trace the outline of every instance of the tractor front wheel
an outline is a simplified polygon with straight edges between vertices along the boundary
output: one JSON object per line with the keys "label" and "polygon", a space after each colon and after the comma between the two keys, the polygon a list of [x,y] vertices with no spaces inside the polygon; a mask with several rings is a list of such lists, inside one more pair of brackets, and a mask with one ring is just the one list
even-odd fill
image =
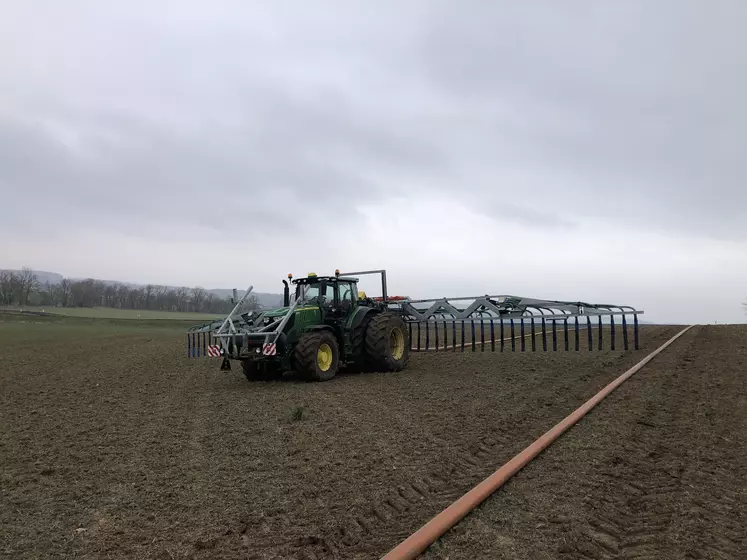
{"label": "tractor front wheel", "polygon": [[374,316],[368,324],[365,335],[365,349],[372,366],[379,371],[400,371],[405,368],[410,356],[410,342],[407,328],[402,318],[394,314],[384,312]]}
{"label": "tractor front wheel", "polygon": [[294,360],[297,372],[307,381],[328,381],[334,377],[339,367],[339,346],[335,336],[330,331],[312,331],[301,336],[294,351]]}

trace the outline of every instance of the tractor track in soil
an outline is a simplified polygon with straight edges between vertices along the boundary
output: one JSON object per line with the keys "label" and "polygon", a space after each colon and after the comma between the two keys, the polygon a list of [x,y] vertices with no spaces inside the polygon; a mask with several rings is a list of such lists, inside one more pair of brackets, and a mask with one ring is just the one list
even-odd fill
{"label": "tractor track in soil", "polygon": [[548,558],[599,560],[617,558],[658,559],[743,559],[747,544],[744,528],[747,524],[747,327],[695,327],[609,396],[605,401],[433,546],[424,558]]}
{"label": "tractor track in soil", "polygon": [[[323,537],[311,537],[265,549],[265,557],[322,559],[333,558],[370,558],[380,556],[383,551],[378,543],[388,540],[396,542],[407,536],[413,519],[421,516],[424,507],[437,511],[452,502],[476,481],[488,474],[497,461],[504,461],[520,444],[515,434],[540,434],[543,419],[558,417],[562,408],[556,407],[550,410],[556,404],[543,393],[550,388],[555,395],[573,394],[580,382],[587,382],[593,374],[586,373],[579,376],[557,376],[546,381],[535,401],[530,400],[524,405],[502,412],[502,426],[487,436],[484,428],[471,431],[465,441],[457,443],[445,437],[434,437],[433,433],[426,431],[418,434],[417,440],[426,442],[429,449],[441,449],[444,454],[435,467],[423,471],[421,475],[370,495],[360,510],[325,531]],[[526,386],[518,384],[503,390],[502,397],[509,401],[525,399]],[[418,427],[403,422],[396,426],[396,433],[413,436]],[[335,402],[331,404],[343,418],[349,414]],[[461,358],[455,358],[453,365],[457,374]],[[614,361],[603,360],[600,367],[609,367]],[[569,401],[575,406],[581,402],[580,397]],[[436,361],[431,366],[442,366],[446,363]],[[659,334],[660,342],[669,337]],[[615,368],[609,373],[619,374]]]}
{"label": "tractor track in soil", "polygon": [[[182,333],[100,335],[80,340],[45,340],[46,356],[31,362],[0,342],[0,421],[3,427],[0,437],[0,554],[15,558],[61,557],[200,558],[378,558],[628,367],[676,333],[678,327],[644,327],[639,352],[563,352],[551,353],[452,352],[416,354],[405,372],[393,374],[344,374],[328,384],[285,381],[248,383],[240,371],[219,372],[219,361],[185,359]],[[301,421],[290,420],[296,409],[302,409]]]}

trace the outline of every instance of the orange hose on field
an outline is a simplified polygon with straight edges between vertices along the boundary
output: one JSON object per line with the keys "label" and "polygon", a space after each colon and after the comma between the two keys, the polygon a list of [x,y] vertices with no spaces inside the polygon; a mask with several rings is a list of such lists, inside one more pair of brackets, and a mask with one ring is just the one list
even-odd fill
{"label": "orange hose on field", "polygon": [[483,481],[437,515],[426,524],[383,557],[382,560],[395,560],[414,559],[488,497],[585,415],[614,390],[692,327],[691,325],[681,331],[657,349],[606,386],[594,396]]}

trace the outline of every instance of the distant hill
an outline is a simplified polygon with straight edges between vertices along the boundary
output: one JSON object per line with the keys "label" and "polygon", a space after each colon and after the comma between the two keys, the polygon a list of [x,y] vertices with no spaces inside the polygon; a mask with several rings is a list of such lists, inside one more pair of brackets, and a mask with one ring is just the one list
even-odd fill
{"label": "distant hill", "polygon": [[[274,308],[281,307],[283,303],[283,298],[282,294],[263,293],[253,291],[252,293],[257,299],[260,306],[264,308]],[[46,284],[53,285],[59,284],[65,277],[59,273],[37,270],[33,270],[41,286]],[[107,285],[122,285],[132,288],[144,287],[147,284],[142,284],[110,280],[93,279]],[[233,289],[217,288],[219,289],[207,289],[207,291],[212,293],[221,298],[232,297]],[[0,271],[8,271],[16,274],[20,274],[21,270],[5,269],[0,269]],[[75,282],[85,280],[88,278],[74,278],[72,277],[68,279]],[[239,297],[244,294],[245,289],[243,288],[238,290]],[[170,289],[176,289],[178,286],[165,286]]]}

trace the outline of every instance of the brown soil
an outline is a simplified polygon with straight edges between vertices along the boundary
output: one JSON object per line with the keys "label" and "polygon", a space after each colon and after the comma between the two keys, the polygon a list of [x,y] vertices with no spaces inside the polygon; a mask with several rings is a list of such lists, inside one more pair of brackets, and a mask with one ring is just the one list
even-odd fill
{"label": "brown soil", "polygon": [[695,327],[616,391],[427,552],[425,558],[489,558],[534,559],[567,558],[735,559],[747,557],[747,344],[747,327]]}
{"label": "brown soil", "polygon": [[[184,338],[179,332],[151,331],[113,333],[106,329],[84,336],[41,336],[32,360],[26,350],[34,346],[32,325],[23,341],[0,339],[0,553],[13,558],[63,557],[114,558],[378,558],[620,373],[678,331],[678,327],[643,327],[640,351],[568,352],[471,352],[415,354],[405,373],[342,375],[327,384],[290,381],[247,383],[240,371],[220,372],[218,360],[185,358]],[[604,498],[604,489],[590,482],[579,492],[579,484],[595,472],[593,449],[603,450],[611,465],[597,464],[613,480],[646,481],[624,447],[655,440],[656,429],[638,423],[640,432],[624,431],[629,413],[619,408],[605,425],[581,438],[581,424],[563,437],[578,442],[562,456],[590,462],[569,482],[560,507],[570,519],[581,519],[588,507],[620,507],[618,503],[594,500],[594,491]],[[677,381],[664,382],[646,394],[650,405],[635,404],[648,378],[640,374],[626,384],[638,388],[625,403],[633,411],[645,409],[679,441],[678,420],[689,420],[683,434],[697,426],[694,418],[709,411],[717,424],[745,420],[714,406],[715,386],[695,401],[684,401],[684,410],[668,397],[656,401],[656,390],[676,390]],[[581,523],[565,533],[558,522],[554,533],[521,523],[522,498],[507,486],[502,498],[512,496],[516,532],[525,536],[516,542],[554,557],[562,540],[571,557],[597,535]],[[740,467],[707,462],[693,442],[689,447],[707,471],[689,465],[689,484],[699,485],[712,476],[724,479],[735,514],[744,511],[744,497],[734,488]],[[507,552],[470,539],[448,542],[438,545],[452,557],[494,557]],[[723,402],[744,404],[744,385],[734,386],[732,376],[719,381],[733,393]],[[512,484],[531,479],[520,492],[527,493],[543,479],[526,469]],[[710,526],[703,515],[691,529],[693,539]],[[668,358],[682,364],[684,341]],[[499,533],[486,516],[486,537]],[[533,507],[549,509],[540,491]],[[718,434],[738,443],[733,429]],[[560,477],[553,475],[545,483],[557,489]],[[731,534],[713,533],[717,545]],[[736,451],[719,449],[731,461]],[[657,468],[670,462],[649,458]],[[709,361],[723,354],[713,349]],[[719,442],[714,434],[706,449]],[[700,403],[696,413],[685,410]]]}

